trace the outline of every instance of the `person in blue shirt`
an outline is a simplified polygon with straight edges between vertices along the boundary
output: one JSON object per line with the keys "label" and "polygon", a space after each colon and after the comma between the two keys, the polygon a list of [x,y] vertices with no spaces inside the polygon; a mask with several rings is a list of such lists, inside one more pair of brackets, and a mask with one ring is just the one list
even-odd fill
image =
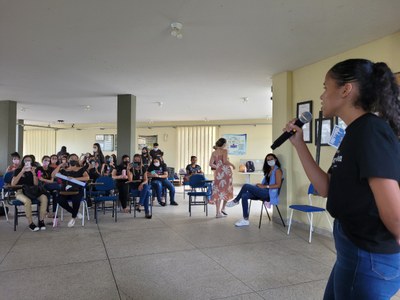
{"label": "person in blue shirt", "polygon": [[235,223],[235,227],[249,226],[249,219],[248,200],[250,199],[255,200],[266,199],[268,207],[271,204],[278,204],[279,200],[278,191],[282,184],[283,174],[279,160],[275,154],[269,152],[265,158],[263,167],[264,177],[261,183],[254,185],[248,184],[244,184],[237,196],[231,201],[227,203],[227,207],[232,207],[239,204],[241,198],[242,200],[242,204],[243,218]]}

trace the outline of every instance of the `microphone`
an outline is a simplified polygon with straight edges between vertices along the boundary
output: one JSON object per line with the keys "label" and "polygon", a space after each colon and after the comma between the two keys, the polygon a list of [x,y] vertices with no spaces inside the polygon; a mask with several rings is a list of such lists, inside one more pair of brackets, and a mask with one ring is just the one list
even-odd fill
{"label": "microphone", "polygon": [[[294,130],[293,130],[289,132],[285,131],[285,132],[281,134],[281,136],[277,138],[271,146],[271,149],[274,150],[278,147],[280,146],[288,139],[293,135],[294,135],[296,131]],[[311,121],[312,119],[312,115],[310,112],[306,111],[305,113],[304,111],[296,121],[295,124],[296,125],[301,128],[303,125]]]}

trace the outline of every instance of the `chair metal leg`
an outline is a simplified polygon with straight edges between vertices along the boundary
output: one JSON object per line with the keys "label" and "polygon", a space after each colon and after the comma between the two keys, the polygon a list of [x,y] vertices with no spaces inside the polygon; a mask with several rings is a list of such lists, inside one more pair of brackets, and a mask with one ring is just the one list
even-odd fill
{"label": "chair metal leg", "polygon": [[292,222],[293,212],[295,210],[291,209],[291,212],[289,221],[287,235],[289,235],[291,227]]}
{"label": "chair metal leg", "polygon": [[[259,230],[261,226],[262,217],[263,213],[264,201],[262,201],[261,210],[259,222]],[[250,202],[251,204],[251,201]],[[268,216],[269,218],[269,215]]]}
{"label": "chair metal leg", "polygon": [[[8,216],[7,209],[5,205],[5,201],[2,201],[1,200],[4,211],[7,223],[9,221]],[[4,197],[3,198],[4,200]]]}
{"label": "chair metal leg", "polygon": [[15,207],[14,220],[14,231],[16,231],[16,227],[18,224],[18,210],[17,205],[13,206]]}
{"label": "chair metal leg", "polygon": [[312,235],[313,227],[312,223],[313,225],[313,215],[314,214],[310,213],[310,222],[309,237],[309,243],[311,243]]}
{"label": "chair metal leg", "polygon": [[285,223],[280,212],[278,205],[275,205],[275,206],[277,210],[281,220],[284,227],[286,227]]}

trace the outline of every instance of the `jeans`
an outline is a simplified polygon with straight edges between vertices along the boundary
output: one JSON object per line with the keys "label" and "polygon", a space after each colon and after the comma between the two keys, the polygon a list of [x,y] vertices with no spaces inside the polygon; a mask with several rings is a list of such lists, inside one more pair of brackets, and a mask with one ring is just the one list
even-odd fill
{"label": "jeans", "polygon": [[249,215],[248,204],[248,200],[250,199],[255,200],[266,199],[268,202],[269,196],[269,190],[264,188],[260,188],[254,185],[248,184],[244,184],[241,189],[239,193],[235,198],[235,201],[240,199],[241,197],[242,201],[242,205],[243,217],[244,219],[248,219]]}
{"label": "jeans", "polygon": [[385,254],[371,253],[361,249],[354,245],[346,236],[338,220],[334,221],[334,237],[337,254],[337,258],[327,284],[324,296],[324,300],[333,299],[361,299],[366,300],[371,299],[389,299],[400,289],[400,253],[392,254]]}
{"label": "jeans", "polygon": [[144,206],[145,212],[147,214],[149,214],[149,196],[150,198],[149,192],[150,190],[149,185],[145,184],[144,183],[143,188],[140,192],[136,187],[131,186],[131,193],[133,197],[140,197],[139,204]]}
{"label": "jeans", "polygon": [[170,203],[176,202],[174,201],[175,193],[175,189],[172,183],[167,179],[155,180],[153,179],[151,182],[152,187],[154,188],[156,193],[157,199],[159,203],[161,202],[162,190],[163,185],[165,187],[169,190],[170,198]]}

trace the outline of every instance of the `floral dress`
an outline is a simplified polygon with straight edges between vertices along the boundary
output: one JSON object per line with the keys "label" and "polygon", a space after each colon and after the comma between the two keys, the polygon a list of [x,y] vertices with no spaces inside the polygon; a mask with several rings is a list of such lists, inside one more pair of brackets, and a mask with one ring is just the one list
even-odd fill
{"label": "floral dress", "polygon": [[233,187],[232,170],[229,164],[223,162],[223,156],[214,153],[214,166],[216,169],[214,173],[214,180],[212,192],[212,201],[215,202],[216,200],[227,201],[233,198]]}

